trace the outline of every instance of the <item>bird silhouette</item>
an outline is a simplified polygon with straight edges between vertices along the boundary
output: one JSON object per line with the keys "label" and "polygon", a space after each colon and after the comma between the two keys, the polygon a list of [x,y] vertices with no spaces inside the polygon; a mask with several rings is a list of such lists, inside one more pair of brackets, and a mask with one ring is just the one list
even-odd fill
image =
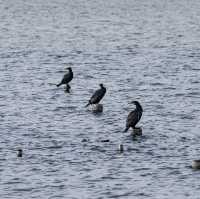
{"label": "bird silhouette", "polygon": [[64,84],[68,87],[66,88],[69,88],[68,84],[73,78],[73,72],[71,67],[66,68],[68,69],[68,73],[65,74],[63,78],[59,84],[57,84],[57,87],[62,86],[60,85]]}
{"label": "bird silhouette", "polygon": [[140,120],[142,116],[143,111],[142,107],[138,101],[133,101],[132,103],[136,105],[136,106],[135,110],[131,111],[128,115],[126,122],[126,127],[124,131],[125,132],[127,132],[130,127],[132,127],[134,129],[136,125]]}
{"label": "bird silhouette", "polygon": [[85,107],[86,107],[92,104],[98,104],[104,96],[106,92],[106,89],[103,84],[99,84],[100,88],[101,89],[96,90],[95,92],[90,99],[88,103]]}

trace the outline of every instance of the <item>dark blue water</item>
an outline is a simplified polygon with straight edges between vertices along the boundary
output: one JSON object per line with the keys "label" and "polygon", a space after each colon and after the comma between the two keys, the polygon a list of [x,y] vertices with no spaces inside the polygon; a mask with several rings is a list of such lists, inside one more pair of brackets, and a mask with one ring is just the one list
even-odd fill
{"label": "dark blue water", "polygon": [[[199,140],[200,98],[200,25],[200,1],[196,0],[169,1],[159,0],[112,0],[108,1],[82,0],[35,0],[23,1],[1,0],[0,13],[0,143],[0,198],[4,199],[11,198],[46,198],[51,199],[64,198],[77,199],[130,198],[167,199],[175,197],[181,199],[185,198],[198,199],[200,194],[199,183],[200,172],[190,169],[192,160],[200,158]],[[144,112],[140,125],[143,130],[143,136],[132,140],[130,133],[122,133],[125,127],[125,121],[128,114],[135,107],[128,103],[136,99],[141,102]],[[104,106],[104,113],[96,115],[84,108],[93,91],[97,89],[99,83],[104,83],[108,91],[102,102]],[[74,73],[74,78],[71,83],[72,93],[68,94],[64,92],[64,88],[54,86],[60,81],[68,66],[72,66]],[[23,148],[23,157],[18,159],[16,153],[19,148]],[[124,145],[124,153],[119,153],[118,148],[119,143]],[[100,142],[108,138],[111,142]]]}

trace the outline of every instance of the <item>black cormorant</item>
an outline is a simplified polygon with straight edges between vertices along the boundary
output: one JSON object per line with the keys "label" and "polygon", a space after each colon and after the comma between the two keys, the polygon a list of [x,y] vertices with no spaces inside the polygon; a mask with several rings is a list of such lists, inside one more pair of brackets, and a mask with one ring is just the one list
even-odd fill
{"label": "black cormorant", "polygon": [[92,104],[98,104],[104,96],[106,92],[106,89],[103,84],[99,84],[99,85],[101,88],[95,91],[95,92],[90,99],[88,103],[85,107],[86,107]]}
{"label": "black cormorant", "polygon": [[69,82],[73,79],[73,74],[72,69],[73,68],[69,67],[67,68],[69,72],[66,74],[64,76],[62,80],[58,85],[57,83],[57,87],[58,87],[63,84],[66,84],[67,88],[69,87],[67,86]]}
{"label": "black cormorant", "polygon": [[128,116],[126,122],[126,127],[124,131],[125,132],[127,132],[130,127],[132,127],[134,129],[137,123],[138,123],[142,116],[143,111],[142,107],[138,101],[133,101],[132,103],[136,105],[136,106],[135,110],[131,111]]}

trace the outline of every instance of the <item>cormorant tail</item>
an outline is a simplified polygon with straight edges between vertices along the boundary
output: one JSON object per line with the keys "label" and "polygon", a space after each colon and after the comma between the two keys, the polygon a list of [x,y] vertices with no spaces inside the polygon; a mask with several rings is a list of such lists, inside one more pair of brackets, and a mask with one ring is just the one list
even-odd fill
{"label": "cormorant tail", "polygon": [[55,86],[59,87],[62,83],[60,83]]}
{"label": "cormorant tail", "polygon": [[91,104],[90,101],[89,101],[87,105],[84,107],[87,107]]}
{"label": "cormorant tail", "polygon": [[130,127],[126,127],[124,131],[122,132],[127,132]]}

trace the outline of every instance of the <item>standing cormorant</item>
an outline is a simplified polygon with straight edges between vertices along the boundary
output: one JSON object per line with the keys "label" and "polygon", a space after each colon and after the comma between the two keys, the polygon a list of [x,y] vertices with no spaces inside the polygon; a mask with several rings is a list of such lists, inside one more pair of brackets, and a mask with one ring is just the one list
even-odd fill
{"label": "standing cormorant", "polygon": [[66,84],[68,90],[69,87],[68,84],[73,78],[73,74],[72,69],[73,68],[69,67],[67,68],[69,72],[65,74],[62,80],[58,85],[57,83],[57,87],[58,87],[63,84]]}
{"label": "standing cormorant", "polygon": [[124,133],[125,131],[126,133],[131,126],[134,130],[136,125],[139,122],[142,116],[143,111],[142,107],[138,101],[132,101],[134,102],[130,102],[132,103],[136,105],[136,106],[135,110],[131,111],[128,116],[126,122],[126,127],[124,131]]}
{"label": "standing cormorant", "polygon": [[95,92],[90,99],[88,103],[85,107],[86,107],[92,104],[98,104],[104,96],[106,92],[106,89],[103,84],[99,84],[99,85],[101,88],[95,91]]}

